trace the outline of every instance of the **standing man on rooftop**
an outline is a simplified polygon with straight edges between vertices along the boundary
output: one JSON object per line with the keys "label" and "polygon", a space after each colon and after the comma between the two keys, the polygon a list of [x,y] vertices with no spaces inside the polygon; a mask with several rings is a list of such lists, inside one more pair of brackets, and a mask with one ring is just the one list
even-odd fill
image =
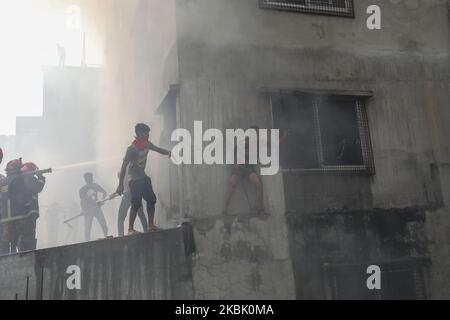
{"label": "standing man on rooftop", "polygon": [[166,150],[158,147],[149,141],[149,137],[151,129],[147,124],[136,124],[135,130],[136,136],[134,141],[127,150],[121,169],[119,177],[119,185],[116,192],[121,196],[124,192],[125,175],[128,167],[128,177],[132,203],[129,222],[129,234],[131,235],[139,233],[134,228],[134,224],[139,210],[142,206],[142,198],[146,201],[147,205],[148,223],[148,231],[153,232],[158,230],[154,223],[155,206],[157,199],[153,190],[151,178],[145,172],[147,161],[149,151],[154,151],[163,155],[171,157],[171,151]]}

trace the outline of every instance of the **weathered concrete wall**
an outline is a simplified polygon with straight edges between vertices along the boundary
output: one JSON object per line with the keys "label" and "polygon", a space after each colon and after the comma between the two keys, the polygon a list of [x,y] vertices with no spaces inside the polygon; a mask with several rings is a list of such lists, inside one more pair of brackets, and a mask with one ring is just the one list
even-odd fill
{"label": "weathered concrete wall", "polygon": [[[259,92],[260,87],[298,88],[373,91],[374,97],[367,104],[376,172],[376,176],[293,176],[288,174],[265,178],[265,200],[270,216],[266,221],[244,215],[248,207],[245,198],[236,196],[230,233],[219,215],[229,173],[224,167],[183,167],[184,213],[195,220],[201,261],[194,267],[194,283],[197,297],[270,298],[325,298],[324,285],[320,278],[320,263],[359,262],[382,258],[390,259],[428,253],[427,241],[423,239],[428,215],[436,213],[431,209],[436,202],[430,167],[430,163],[448,161],[450,154],[448,137],[450,133],[446,121],[450,119],[449,70],[450,35],[447,0],[381,2],[383,22],[382,31],[371,31],[366,28],[366,8],[373,3],[367,0],[355,1],[356,18],[352,19],[259,9],[257,0],[202,0],[188,1],[176,0],[180,85],[179,127],[191,129],[195,120],[202,120],[206,129],[247,127],[253,124],[271,127],[270,100]],[[267,267],[252,264],[241,245],[261,252]],[[303,221],[299,224],[285,223],[286,212]],[[381,219],[377,230],[364,223],[368,220]],[[402,239],[383,246],[379,243],[396,237],[397,231]],[[390,218],[398,229],[384,235],[384,228],[389,229]],[[291,260],[297,281],[296,296],[293,288]],[[307,222],[322,218],[326,221],[326,227]],[[269,288],[273,283],[284,289],[282,293]],[[402,241],[411,241],[410,247],[402,251]],[[345,228],[347,219],[360,221]],[[248,279],[259,279],[257,290]],[[306,226],[312,226],[315,234],[308,235]],[[333,244],[332,255],[327,248],[327,243]],[[378,216],[394,215],[383,220]],[[358,243],[369,248],[358,248]],[[449,260],[446,253],[441,259]],[[334,231],[334,237],[326,235]],[[298,243],[291,239],[303,239]],[[271,272],[280,268],[283,272]]]}
{"label": "weathered concrete wall", "polygon": [[450,234],[449,230],[450,220],[450,204],[449,200],[450,192],[450,163],[440,163],[432,166],[435,169],[433,177],[437,187],[435,191],[437,198],[442,200],[442,203],[439,203],[440,207],[438,210],[427,212],[426,221],[426,230],[429,242],[429,255],[433,263],[432,270],[430,277],[430,292],[432,298],[437,299],[449,299],[450,293],[450,278],[448,273],[450,269],[450,261],[449,257],[450,247]]}
{"label": "weathered concrete wall", "polygon": [[[348,19],[259,9],[256,1],[179,1],[177,12],[178,20],[181,86],[181,109],[185,105],[181,125],[192,125],[193,120],[202,120],[210,126],[220,128],[247,125],[253,122],[268,125],[270,118],[268,101],[258,96],[257,88],[264,85],[277,87],[355,90],[372,90],[375,98],[367,103],[377,174],[371,183],[374,207],[405,207],[427,202],[429,197],[426,188],[430,181],[429,164],[435,161],[445,161],[448,157],[448,133],[444,121],[450,117],[448,109],[443,107],[449,104],[449,21],[446,1],[400,1],[383,3],[383,30],[376,32],[367,29],[365,10],[371,1],[356,1],[356,19]],[[322,32],[316,32],[316,25],[321,25]],[[401,46],[405,41],[416,45]],[[201,200],[196,205],[204,206]]]}
{"label": "weathered concrete wall", "polygon": [[[290,215],[288,220],[291,227],[291,245],[294,263],[296,270],[296,278],[298,298],[311,299],[328,299],[327,290],[331,290],[333,283],[327,279],[326,266],[333,265],[376,265],[381,266],[383,262],[394,261],[401,261],[408,262],[413,259],[426,257],[428,253],[428,241],[425,230],[426,212],[418,208],[384,210],[382,209],[366,211],[327,212],[306,216]],[[360,275],[354,274],[349,279],[353,279]],[[365,285],[367,275],[360,285]],[[398,299],[404,298],[399,295]]]}
{"label": "weathered concrete wall", "polygon": [[[166,85],[180,81],[180,90],[177,105],[177,126],[192,129],[194,120],[202,120],[206,129],[213,127],[219,129],[245,127],[254,124],[267,128],[272,125],[269,98],[258,91],[261,86],[342,90],[368,90],[374,92],[374,98],[367,103],[376,171],[376,176],[293,176],[287,174],[264,178],[266,207],[270,215],[265,218],[249,214],[249,205],[241,189],[234,199],[230,217],[220,216],[229,172],[225,167],[188,166],[181,170],[181,210],[185,217],[194,220],[199,254],[193,268],[195,298],[320,298],[325,296],[318,263],[360,262],[368,259],[411,256],[414,251],[429,255],[442,272],[441,278],[450,279],[445,269],[448,260],[443,242],[444,225],[438,237],[432,235],[440,216],[433,208],[437,198],[429,164],[449,161],[449,127],[445,122],[450,119],[449,98],[449,20],[446,0],[402,0],[381,2],[383,25],[382,31],[369,31],[366,27],[366,8],[374,2],[367,0],[355,1],[355,19],[259,9],[258,0],[185,0],[163,1],[130,0],[121,4],[117,2],[107,7],[105,52],[112,94],[106,106],[108,115],[101,124],[100,146],[104,155],[114,154],[124,140],[123,133],[128,132],[133,121],[147,119],[163,97]],[[394,221],[402,239],[383,245],[384,240],[396,237],[382,232]],[[378,214],[382,217],[393,214],[377,228],[365,222],[379,219]],[[423,248],[428,242],[423,240],[424,229],[437,246]],[[434,277],[435,297],[446,297],[446,292],[439,288]],[[306,227],[313,225],[316,233],[310,236]],[[286,212],[289,219],[293,215],[298,223],[286,222]],[[116,135],[105,129],[112,126],[118,131]],[[366,249],[357,248],[361,238]],[[307,257],[315,262],[307,266]],[[246,185],[252,202],[251,188]],[[160,177],[168,177],[165,169]],[[401,250],[404,241],[410,244]],[[117,137],[115,145],[109,142]]]}
{"label": "weathered concrete wall", "polygon": [[[28,299],[85,300],[108,300],[113,299],[126,300],[189,299],[193,299],[191,264],[190,259],[185,254],[183,235],[183,228],[170,230],[130,237],[99,241],[9,256],[0,257],[0,299],[15,299],[16,294],[21,301],[27,298],[27,276],[29,280],[28,293]],[[67,268],[72,265],[80,266],[81,273],[81,290],[68,290],[66,283],[68,277]]]}

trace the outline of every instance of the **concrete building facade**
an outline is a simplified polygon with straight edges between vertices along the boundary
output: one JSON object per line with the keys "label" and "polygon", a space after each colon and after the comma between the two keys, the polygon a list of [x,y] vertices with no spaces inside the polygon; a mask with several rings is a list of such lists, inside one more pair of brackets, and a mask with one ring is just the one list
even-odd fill
{"label": "concrete building facade", "polygon": [[[175,128],[193,129],[194,121],[202,121],[205,129],[247,128],[252,125],[268,128],[290,129],[291,138],[281,150],[282,171],[277,176],[263,177],[265,206],[269,216],[254,215],[249,208],[254,200],[250,185],[243,183],[234,198],[230,214],[220,214],[230,172],[227,166],[174,166],[162,163],[159,174],[167,179],[159,179],[160,200],[171,205],[165,214],[177,222],[187,218],[194,223],[198,255],[193,264],[194,299],[335,299],[352,298],[381,299],[398,298],[437,299],[450,297],[448,196],[449,192],[449,131],[446,121],[450,118],[449,61],[450,49],[449,6],[446,0],[402,0],[381,2],[381,30],[369,30],[367,9],[373,1],[336,1],[180,0],[162,1],[132,0],[122,4],[118,1],[105,4],[108,15],[104,20],[105,58],[110,88],[119,88],[108,105],[110,115],[120,119],[125,103],[132,112],[119,128],[123,130],[137,119],[148,117],[157,110],[161,116],[162,146],[169,147],[168,135]],[[383,291],[369,291],[366,286],[367,267],[371,265],[381,266]]]}

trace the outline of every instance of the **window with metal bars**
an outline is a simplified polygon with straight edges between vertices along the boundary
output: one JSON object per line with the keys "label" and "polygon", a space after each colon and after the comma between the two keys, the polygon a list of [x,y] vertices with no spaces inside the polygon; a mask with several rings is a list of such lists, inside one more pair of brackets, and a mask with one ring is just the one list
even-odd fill
{"label": "window with metal bars", "polygon": [[274,128],[289,132],[288,138],[280,145],[280,163],[283,170],[298,171],[334,171],[363,172],[374,175],[374,168],[368,121],[363,100],[359,97],[339,96],[317,96],[305,94],[280,93],[271,95],[273,122]]}
{"label": "window with metal bars", "polygon": [[297,11],[309,13],[314,13],[330,15],[334,15],[346,17],[354,17],[354,11],[353,0],[260,0],[260,5],[262,8],[284,10]]}
{"label": "window with metal bars", "polygon": [[329,265],[325,266],[324,273],[326,281],[327,298],[333,300],[427,300],[427,286],[426,275],[429,261],[424,259],[410,260],[375,264],[381,267],[381,290],[369,290],[367,287],[367,280],[369,276],[367,272],[368,265],[364,264],[360,265],[337,266]]}

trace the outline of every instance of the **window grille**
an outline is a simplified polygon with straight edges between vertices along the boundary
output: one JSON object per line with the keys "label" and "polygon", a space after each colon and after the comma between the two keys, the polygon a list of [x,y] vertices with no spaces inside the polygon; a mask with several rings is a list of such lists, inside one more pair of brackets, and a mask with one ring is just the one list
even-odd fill
{"label": "window grille", "polygon": [[354,11],[353,0],[260,0],[260,5],[262,8],[294,11],[309,13],[313,13],[331,15],[341,16],[346,17],[354,17]]}
{"label": "window grille", "polygon": [[318,96],[302,94],[281,93],[271,95],[273,122],[273,126],[282,132],[287,131],[289,136],[280,146],[280,163],[283,170],[312,171],[339,171],[375,173],[368,121],[363,98],[344,96]]}

